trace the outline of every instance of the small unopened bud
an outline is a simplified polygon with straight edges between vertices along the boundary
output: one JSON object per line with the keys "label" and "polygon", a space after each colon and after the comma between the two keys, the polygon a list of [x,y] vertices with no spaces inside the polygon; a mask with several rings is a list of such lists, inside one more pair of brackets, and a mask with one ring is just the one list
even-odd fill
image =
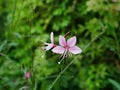
{"label": "small unopened bud", "polygon": [[26,78],[30,78],[31,75],[30,72],[27,72],[25,75]]}

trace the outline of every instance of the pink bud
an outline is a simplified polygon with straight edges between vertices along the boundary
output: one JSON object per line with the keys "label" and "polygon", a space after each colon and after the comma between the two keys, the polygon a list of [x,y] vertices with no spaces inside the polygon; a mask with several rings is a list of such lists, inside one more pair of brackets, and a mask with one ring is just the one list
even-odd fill
{"label": "pink bud", "polygon": [[26,78],[30,78],[31,74],[30,76],[30,72],[27,72],[25,76]]}

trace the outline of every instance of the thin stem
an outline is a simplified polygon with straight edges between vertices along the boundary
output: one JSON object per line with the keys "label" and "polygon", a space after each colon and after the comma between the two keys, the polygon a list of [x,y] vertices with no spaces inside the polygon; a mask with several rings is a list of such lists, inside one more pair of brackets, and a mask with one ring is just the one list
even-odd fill
{"label": "thin stem", "polygon": [[[37,83],[35,81],[34,68],[33,70],[34,66],[34,51],[32,47],[31,50],[30,54],[31,58],[31,73],[32,75],[31,80],[33,87],[34,90],[35,90],[36,85]],[[33,19],[34,14],[30,14],[29,18],[28,19],[29,23],[30,35],[29,33],[31,40],[30,38],[32,46],[33,47],[34,42],[32,38],[32,27],[33,23],[31,21],[32,17]],[[32,8],[32,4],[29,8],[31,12],[29,13],[32,13],[33,9]]]}
{"label": "thin stem", "polygon": [[68,32],[63,36],[66,37],[67,37],[70,32]]}
{"label": "thin stem", "polygon": [[11,60],[6,54],[2,53],[0,53],[0,56],[2,56],[8,60]]}
{"label": "thin stem", "polygon": [[[63,70],[62,72],[61,70],[61,72],[54,81],[51,85],[48,90],[51,90],[54,85],[65,71],[69,68],[71,64],[73,64],[74,61],[78,59],[75,59],[78,57],[74,58]],[[105,32],[106,27],[104,27],[102,32],[95,37],[95,38],[91,40],[91,42],[87,44],[83,50],[83,53],[95,40]]]}
{"label": "thin stem", "polygon": [[44,80],[54,78],[58,76],[58,74],[56,75],[49,76],[47,77],[43,77],[38,80]]}

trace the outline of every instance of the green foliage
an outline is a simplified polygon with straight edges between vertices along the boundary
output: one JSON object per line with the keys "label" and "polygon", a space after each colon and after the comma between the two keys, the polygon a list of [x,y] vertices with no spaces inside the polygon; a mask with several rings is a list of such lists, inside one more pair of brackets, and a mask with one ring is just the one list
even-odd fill
{"label": "green foliage", "polygon": [[[59,74],[68,64],[72,60],[75,58],[76,61],[67,69],[53,87],[52,90],[109,90],[114,90],[119,87],[117,82],[120,82],[119,75],[120,77],[120,29],[119,25],[120,21],[120,4],[119,0],[63,0],[65,1],[57,0],[1,0],[0,3],[0,90],[17,90],[28,87],[31,90],[47,90],[55,79]],[[53,52],[47,51],[47,52],[43,50],[44,42],[49,41],[49,36],[50,32],[54,32],[55,36],[55,40],[58,40],[59,35],[64,35],[68,32],[70,32],[68,37],[75,35],[77,36],[77,45],[83,50],[87,44],[91,42],[94,38],[102,32],[105,26],[105,32],[95,40],[82,54],[78,56],[74,55],[66,60],[65,62],[60,65],[57,64],[61,56],[51,53]],[[31,75],[31,79],[26,79],[23,72],[30,71]],[[113,86],[109,85],[113,84]]]}

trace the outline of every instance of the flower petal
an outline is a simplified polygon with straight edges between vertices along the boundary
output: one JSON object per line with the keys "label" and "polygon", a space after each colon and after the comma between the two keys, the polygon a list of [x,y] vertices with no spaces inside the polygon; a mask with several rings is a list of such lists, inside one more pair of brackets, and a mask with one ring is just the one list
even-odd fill
{"label": "flower petal", "polygon": [[76,43],[76,36],[75,36],[71,37],[71,38],[67,40],[67,45],[70,47],[74,46]]}
{"label": "flower petal", "polygon": [[53,32],[51,32],[50,37],[51,43],[54,43],[54,36]]}
{"label": "flower petal", "polygon": [[55,53],[62,54],[63,54],[65,50],[66,49],[60,46],[56,46],[56,47],[51,50]]}
{"label": "flower petal", "polygon": [[66,40],[64,36],[60,36],[59,39],[59,44],[62,46],[66,46],[67,42],[66,44]]}
{"label": "flower petal", "polygon": [[69,50],[70,52],[74,54],[78,54],[82,52],[82,50],[77,46],[72,46],[74,47],[70,47]]}
{"label": "flower petal", "polygon": [[48,44],[45,48],[45,50],[50,50],[53,46],[53,44]]}

